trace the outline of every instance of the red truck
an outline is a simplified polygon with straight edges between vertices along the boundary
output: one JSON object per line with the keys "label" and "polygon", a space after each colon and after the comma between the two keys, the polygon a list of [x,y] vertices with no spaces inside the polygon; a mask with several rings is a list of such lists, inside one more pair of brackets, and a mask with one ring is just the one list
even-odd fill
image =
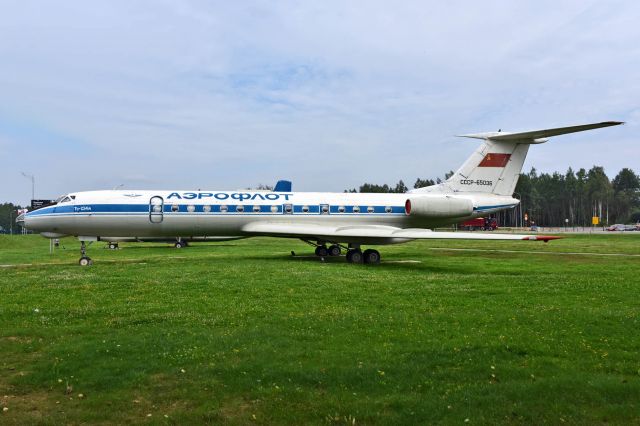
{"label": "red truck", "polygon": [[471,231],[479,230],[492,231],[498,228],[497,221],[496,219],[491,217],[485,218],[480,217],[468,220],[459,224],[459,228],[464,230]]}

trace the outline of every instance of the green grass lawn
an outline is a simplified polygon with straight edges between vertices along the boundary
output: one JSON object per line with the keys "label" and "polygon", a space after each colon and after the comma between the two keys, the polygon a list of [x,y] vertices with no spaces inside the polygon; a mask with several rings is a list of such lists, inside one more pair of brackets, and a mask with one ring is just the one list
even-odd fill
{"label": "green grass lawn", "polygon": [[[289,251],[310,255],[313,249],[299,241],[262,238],[215,244],[195,244],[181,251],[164,244],[121,244],[121,250],[109,251],[99,242],[88,249],[95,265],[84,268],[77,266],[79,243],[71,239],[62,240],[66,248],[49,255],[48,240],[35,236],[0,236],[0,265],[18,265],[0,268],[0,407],[0,424],[110,423],[211,424],[372,424],[615,423],[640,423],[640,233],[623,235],[575,236],[545,244],[537,242],[425,241],[379,248],[384,262],[376,266],[346,264],[343,257],[322,263],[310,256],[291,257]],[[582,252],[623,254],[632,256],[577,255]],[[457,251],[448,248],[473,248],[477,251]]]}

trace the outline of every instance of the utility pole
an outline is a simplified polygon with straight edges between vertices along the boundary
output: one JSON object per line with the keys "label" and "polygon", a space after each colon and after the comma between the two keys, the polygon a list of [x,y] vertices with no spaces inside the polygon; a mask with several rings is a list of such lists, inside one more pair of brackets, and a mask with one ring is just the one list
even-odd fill
{"label": "utility pole", "polygon": [[31,200],[35,199],[35,176],[33,175],[28,174],[24,172],[21,172],[22,175],[27,178],[31,180],[32,186],[32,193]]}

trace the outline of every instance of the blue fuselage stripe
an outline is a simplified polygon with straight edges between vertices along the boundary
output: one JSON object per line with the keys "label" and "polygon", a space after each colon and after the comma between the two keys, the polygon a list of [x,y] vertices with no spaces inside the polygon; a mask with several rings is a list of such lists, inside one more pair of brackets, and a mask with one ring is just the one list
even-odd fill
{"label": "blue fuselage stripe", "polygon": [[[282,204],[265,205],[231,204],[190,205],[182,204],[164,204],[161,212],[152,212],[156,214],[189,213],[210,214],[226,214],[230,213],[247,214],[300,214],[307,215],[330,214],[334,215],[351,214],[405,214],[405,206],[400,206],[338,205],[316,204],[312,205]],[[146,204],[79,204],[75,205],[60,205],[50,206],[26,213],[31,217],[48,215],[52,216],[87,215],[97,214],[120,215],[146,215],[150,214],[150,206]],[[285,210],[285,206],[291,208],[291,212]]]}

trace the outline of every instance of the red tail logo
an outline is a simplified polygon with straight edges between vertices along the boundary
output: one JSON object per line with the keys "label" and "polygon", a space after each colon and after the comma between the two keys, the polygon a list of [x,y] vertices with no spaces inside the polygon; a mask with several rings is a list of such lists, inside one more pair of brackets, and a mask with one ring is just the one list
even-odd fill
{"label": "red tail logo", "polygon": [[488,153],[479,164],[478,168],[479,167],[505,167],[508,162],[510,158],[511,154],[493,153]]}

